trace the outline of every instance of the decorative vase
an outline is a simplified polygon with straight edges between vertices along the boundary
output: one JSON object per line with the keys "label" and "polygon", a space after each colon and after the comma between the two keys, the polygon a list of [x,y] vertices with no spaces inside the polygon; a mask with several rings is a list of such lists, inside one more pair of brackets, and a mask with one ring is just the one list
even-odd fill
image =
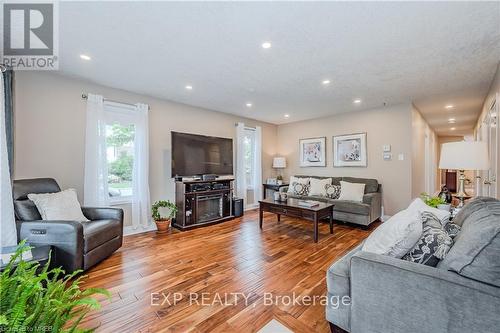
{"label": "decorative vase", "polygon": [[160,220],[155,220],[155,223],[157,228],[157,232],[159,233],[163,233],[167,232],[170,226],[171,219],[162,219]]}
{"label": "decorative vase", "polygon": [[449,204],[452,202],[452,196],[446,185],[444,185],[441,190],[441,191],[438,196],[438,197],[442,199]]}

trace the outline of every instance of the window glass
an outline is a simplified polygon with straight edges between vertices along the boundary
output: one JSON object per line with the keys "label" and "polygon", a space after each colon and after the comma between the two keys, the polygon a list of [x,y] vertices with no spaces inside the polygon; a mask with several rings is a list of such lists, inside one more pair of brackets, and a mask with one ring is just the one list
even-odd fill
{"label": "window glass", "polygon": [[134,160],[134,145],[135,129],[134,125],[122,125],[118,123],[113,123],[106,126],[107,165],[108,167],[108,181],[109,195],[111,199],[119,200],[128,197],[132,197],[132,179]]}

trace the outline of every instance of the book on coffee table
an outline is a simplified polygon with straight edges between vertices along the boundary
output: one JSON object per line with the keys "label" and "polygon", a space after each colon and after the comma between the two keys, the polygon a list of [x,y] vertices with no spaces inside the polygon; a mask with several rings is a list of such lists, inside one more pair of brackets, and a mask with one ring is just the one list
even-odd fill
{"label": "book on coffee table", "polygon": [[299,207],[300,206],[311,208],[317,206],[319,206],[320,202],[311,200],[299,200],[298,203]]}

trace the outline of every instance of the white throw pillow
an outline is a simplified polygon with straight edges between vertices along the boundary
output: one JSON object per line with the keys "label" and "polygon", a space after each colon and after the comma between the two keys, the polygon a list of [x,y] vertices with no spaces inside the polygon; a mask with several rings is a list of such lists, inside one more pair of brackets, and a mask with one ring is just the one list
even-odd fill
{"label": "white throw pillow", "polygon": [[33,194],[28,194],[29,199],[34,202],[43,220],[57,220],[76,221],[80,222],[89,220],[83,215],[80,204],[78,201],[75,189],[68,189],[63,191],[55,193]]}
{"label": "white throw pillow", "polygon": [[421,221],[419,212],[408,210],[403,210],[393,216],[388,220],[380,225],[366,240],[363,246],[362,251],[391,256],[397,258],[401,258],[411,250],[419,240],[423,231],[422,221]]}
{"label": "white throw pillow", "polygon": [[340,181],[341,188],[341,192],[339,198],[339,200],[345,200],[361,202],[363,201],[363,199],[365,188],[365,184],[359,183],[353,183],[342,181]]}
{"label": "white throw pillow", "polygon": [[331,185],[332,180],[331,178],[321,179],[314,178],[310,178],[310,184],[309,195],[320,196],[325,196],[327,195],[326,190],[327,185]]}
{"label": "white throw pillow", "polygon": [[450,212],[432,207],[428,206],[422,199],[418,198],[411,203],[407,209],[407,210],[411,210],[420,213],[420,214],[424,212],[429,212],[435,215],[440,221],[443,227],[444,226],[449,222],[450,214]]}
{"label": "white throw pillow", "polygon": [[299,177],[291,176],[290,179],[290,183],[289,181],[290,186],[288,188],[288,193],[292,193],[293,195],[294,191],[293,186],[291,186],[294,182],[306,185],[310,184],[309,183],[310,178],[308,177]]}

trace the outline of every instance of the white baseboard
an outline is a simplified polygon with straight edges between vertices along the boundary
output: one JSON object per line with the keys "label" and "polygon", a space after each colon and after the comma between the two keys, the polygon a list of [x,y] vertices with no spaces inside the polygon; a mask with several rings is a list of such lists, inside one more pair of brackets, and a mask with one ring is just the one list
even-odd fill
{"label": "white baseboard", "polygon": [[146,227],[140,226],[136,228],[135,228],[132,226],[125,226],[123,230],[123,235],[126,236],[136,234],[153,231],[156,231],[157,229],[155,224],[152,224]]}
{"label": "white baseboard", "polygon": [[259,204],[257,202],[256,204],[248,205],[245,207],[244,211],[252,210],[258,208],[259,208]]}

